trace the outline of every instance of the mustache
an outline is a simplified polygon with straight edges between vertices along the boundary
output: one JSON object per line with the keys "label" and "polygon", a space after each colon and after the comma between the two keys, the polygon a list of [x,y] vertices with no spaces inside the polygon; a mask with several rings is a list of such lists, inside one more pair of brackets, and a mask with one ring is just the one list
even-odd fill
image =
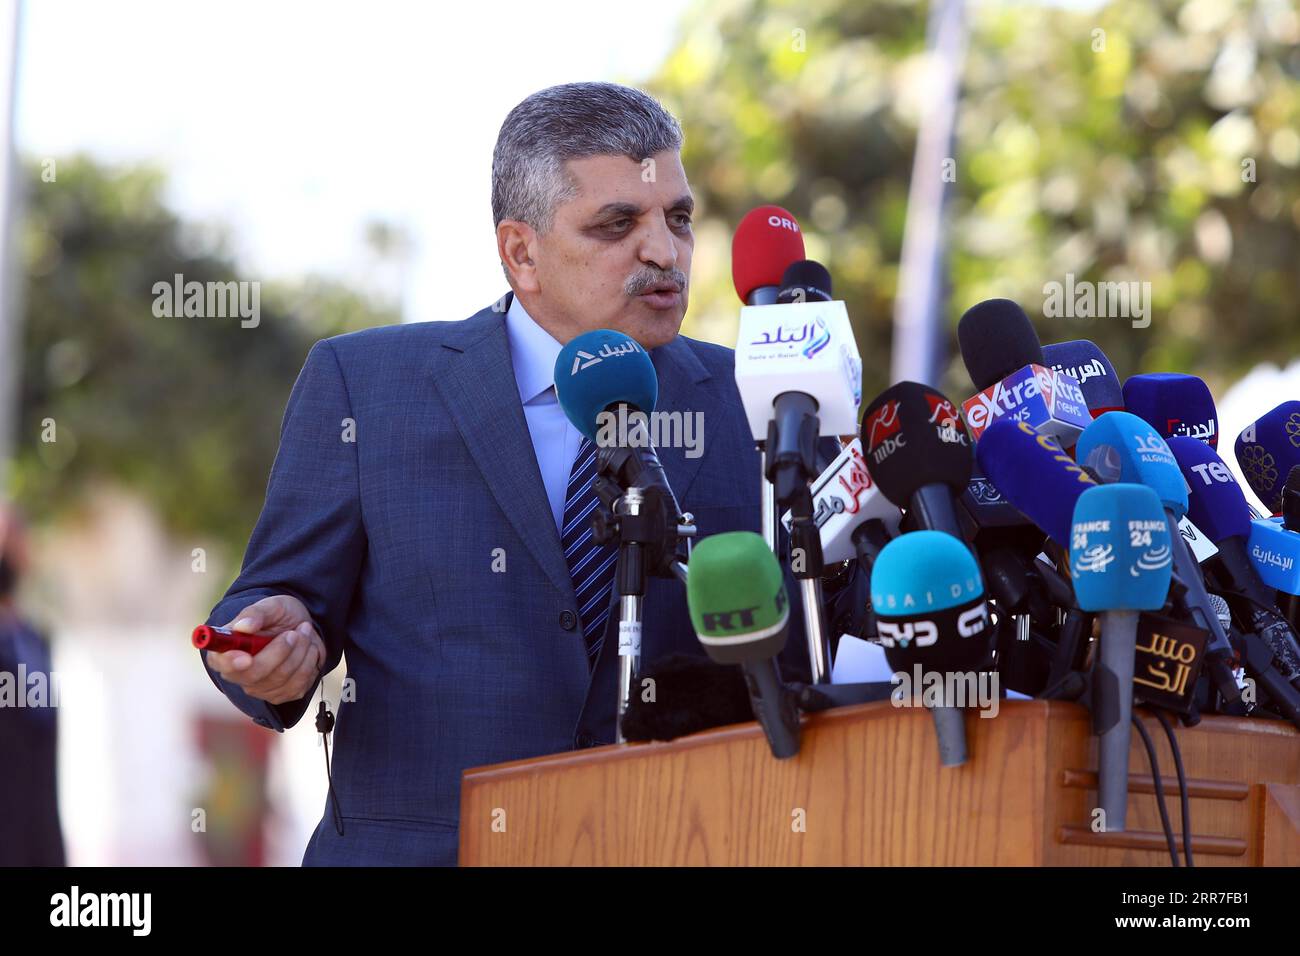
{"label": "mustache", "polygon": [[684,291],[687,285],[687,275],[679,269],[673,269],[668,271],[641,272],[630,278],[625,285],[625,291],[630,296],[640,295],[663,286],[671,286],[675,291],[680,292]]}

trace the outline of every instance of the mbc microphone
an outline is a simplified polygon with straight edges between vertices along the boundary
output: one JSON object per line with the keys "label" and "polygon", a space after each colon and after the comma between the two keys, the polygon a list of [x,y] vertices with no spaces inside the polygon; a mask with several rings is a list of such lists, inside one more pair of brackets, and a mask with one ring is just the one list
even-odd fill
{"label": "mbc microphone", "polygon": [[[944,532],[921,530],[902,535],[884,547],[871,572],[872,607],[876,617],[877,638],[895,675],[894,683],[926,688],[923,700],[931,711],[937,733],[941,763],[945,766],[960,766],[967,758],[963,711],[956,697],[957,688],[969,685],[969,678],[988,667],[990,652],[990,617],[978,564],[961,541]],[[909,704],[908,696],[895,689],[895,703]],[[938,683],[942,693],[929,693]]]}
{"label": "mbc microphone", "polygon": [[1249,485],[1266,507],[1275,515],[1281,513],[1284,484],[1291,469],[1300,464],[1300,401],[1293,400],[1282,403],[1247,427],[1239,435],[1235,444],[1235,455]]}
{"label": "mbc microphone", "polygon": [[1068,448],[1092,419],[1080,384],[1068,375],[1046,367],[1043,350],[1030,320],[1018,304],[1008,299],[990,299],[971,307],[958,322],[958,341],[963,360],[978,392],[961,406],[972,437],[978,442],[986,428],[1003,417],[1026,422],[1040,432],[1054,437]]}
{"label": "mbc microphone", "polygon": [[1126,410],[1138,416],[1153,426],[1162,437],[1184,436],[1198,439],[1213,448],[1218,448],[1218,419],[1216,407],[1209,388],[1203,380],[1195,376],[1178,373],[1149,373],[1132,376],[1123,384],[1123,399]]}
{"label": "mbc microphone", "polygon": [[[1172,550],[1170,531],[1161,502],[1154,491],[1143,485],[1119,483],[1089,488],[1076,501],[1071,529],[1070,566],[1079,608],[1101,615],[1100,653],[1093,672],[1093,729],[1099,738],[1098,803],[1104,814],[1105,831],[1125,831],[1138,612],[1159,610],[1164,606],[1171,582]],[[1194,679],[1195,675],[1185,674],[1182,680]]]}
{"label": "mbc microphone", "polygon": [[919,383],[901,382],[885,390],[871,404],[862,418],[861,437],[867,469],[885,497],[895,505],[904,508],[921,528],[942,531],[962,540],[962,529],[955,510],[955,501],[966,489],[972,473],[973,457],[971,441],[953,403],[937,391]]}
{"label": "mbc microphone", "polygon": [[688,606],[695,633],[711,659],[721,664],[739,664],[744,674],[754,716],[762,727],[773,755],[781,760],[798,753],[800,726],[795,699],[782,685],[777,658],[787,641],[789,606],[781,568],[761,536],[745,530],[712,535],[699,542],[692,555],[687,586]]}
{"label": "mbc microphone", "polygon": [[1092,417],[1096,418],[1109,411],[1125,410],[1121,382],[1110,360],[1096,344],[1088,340],[1074,340],[1060,343],[1042,345],[1042,352],[1045,365],[1078,381]]}
{"label": "mbc microphone", "polygon": [[779,206],[765,205],[752,210],[742,218],[733,236],[732,249],[732,272],[735,289],[742,302],[747,305],[770,305],[776,302],[783,274],[790,265],[806,258],[803,235],[793,215]]}

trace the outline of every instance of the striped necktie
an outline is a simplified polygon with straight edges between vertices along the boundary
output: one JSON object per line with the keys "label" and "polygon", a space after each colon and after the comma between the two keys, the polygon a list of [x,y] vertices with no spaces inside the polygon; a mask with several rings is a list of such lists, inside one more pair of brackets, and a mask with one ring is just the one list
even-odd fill
{"label": "striped necktie", "polygon": [[589,669],[593,667],[603,642],[603,633],[609,612],[610,597],[616,572],[618,550],[610,545],[599,545],[594,540],[591,525],[598,498],[592,485],[596,476],[596,445],[585,436],[576,456],[567,487],[561,541],[574,587],[583,635],[587,645]]}

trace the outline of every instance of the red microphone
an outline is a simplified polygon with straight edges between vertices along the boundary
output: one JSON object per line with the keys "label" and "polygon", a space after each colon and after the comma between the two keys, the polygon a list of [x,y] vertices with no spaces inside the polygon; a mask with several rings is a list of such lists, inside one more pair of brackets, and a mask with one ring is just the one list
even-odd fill
{"label": "red microphone", "polygon": [[733,236],[732,253],[733,282],[741,301],[747,305],[775,304],[784,272],[791,264],[806,259],[802,230],[791,213],[779,206],[765,205],[753,209],[742,218]]}
{"label": "red microphone", "polygon": [[234,631],[229,628],[200,625],[193,630],[192,643],[194,647],[220,653],[232,650],[238,650],[255,655],[274,639],[275,635],[256,634]]}

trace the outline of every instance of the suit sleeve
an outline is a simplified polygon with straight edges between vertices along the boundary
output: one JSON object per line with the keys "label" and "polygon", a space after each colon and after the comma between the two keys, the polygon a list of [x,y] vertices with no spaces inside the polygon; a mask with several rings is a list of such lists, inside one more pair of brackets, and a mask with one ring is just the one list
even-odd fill
{"label": "suit sleeve", "polygon": [[[322,673],[331,672],[342,659],[348,615],[367,545],[360,507],[357,448],[360,428],[354,419],[347,388],[335,350],[327,339],[313,345],[291,392],[282,421],[279,445],[269,479],[265,501],[247,548],[240,573],[210,615],[206,623],[220,627],[232,622],[243,608],[267,596],[285,594],[298,598],[308,609],[328,652]],[[301,699],[276,705],[251,697],[206,666],[206,652],[201,651],[205,669],[216,686],[244,713],[261,725],[281,732],[302,718],[319,681]]]}

